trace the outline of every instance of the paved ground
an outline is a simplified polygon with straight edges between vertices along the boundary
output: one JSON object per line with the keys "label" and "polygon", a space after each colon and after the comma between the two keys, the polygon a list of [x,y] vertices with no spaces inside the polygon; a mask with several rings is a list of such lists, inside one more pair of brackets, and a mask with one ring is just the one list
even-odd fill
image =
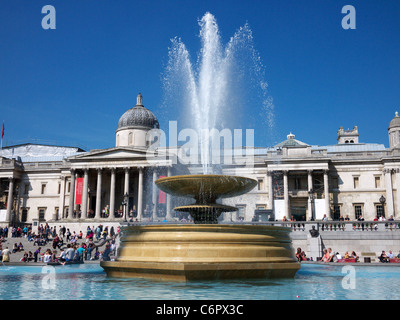
{"label": "paved ground", "polygon": [[[16,238],[7,238],[6,242],[2,242],[2,248],[4,249],[7,247],[12,251],[15,243],[19,244],[21,242],[24,247],[24,251],[21,252],[11,253],[10,258],[10,264],[20,262],[20,260],[23,256],[25,252],[31,251],[33,254],[37,250],[38,246],[37,245],[33,245],[33,241],[29,242],[26,238],[22,237]],[[45,246],[41,246],[41,253],[44,253],[47,249],[51,249],[53,252],[52,241],[51,239]],[[95,241],[94,242],[96,246],[98,246],[99,251],[104,251],[105,241],[103,240]],[[76,242],[79,245],[87,239],[80,239]],[[65,250],[67,244],[65,241],[66,239],[64,238],[64,245],[61,247]],[[57,255],[60,251],[57,247]]]}

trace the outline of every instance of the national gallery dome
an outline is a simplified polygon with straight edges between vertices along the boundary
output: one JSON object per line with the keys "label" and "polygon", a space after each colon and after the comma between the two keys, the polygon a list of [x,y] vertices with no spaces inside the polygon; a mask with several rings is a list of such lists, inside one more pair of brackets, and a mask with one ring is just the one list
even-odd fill
{"label": "national gallery dome", "polygon": [[159,128],[159,123],[157,119],[153,113],[142,105],[142,96],[140,93],[137,97],[137,104],[132,108],[131,108],[124,113],[119,120],[118,124],[117,131],[128,128],[140,128],[140,127],[152,129],[155,128]]}
{"label": "national gallery dome", "polygon": [[136,105],[128,110],[121,116],[119,120],[118,125],[116,132],[116,146],[130,146],[135,147],[144,148],[148,147],[148,143],[146,140],[146,136],[148,132],[152,129],[159,129],[159,123],[155,115],[149,110],[143,106],[143,99],[141,94],[139,93],[137,97],[137,101]]}

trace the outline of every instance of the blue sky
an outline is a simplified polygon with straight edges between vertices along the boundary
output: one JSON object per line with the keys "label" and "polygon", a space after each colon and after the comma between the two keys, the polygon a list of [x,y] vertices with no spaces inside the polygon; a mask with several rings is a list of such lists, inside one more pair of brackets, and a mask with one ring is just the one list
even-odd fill
{"label": "blue sky", "polygon": [[[3,146],[31,141],[83,146],[88,149],[113,147],[115,143],[115,132],[119,118],[126,110],[135,105],[137,93],[142,92],[144,105],[156,114],[163,129],[167,129],[169,120],[177,120],[184,106],[161,107],[163,96],[161,77],[167,62],[171,37],[180,37],[194,57],[200,49],[198,20],[208,11],[216,17],[223,41],[227,43],[236,30],[247,22],[252,30],[255,45],[264,65],[270,94],[274,102],[275,127],[270,135],[260,120],[260,105],[246,106],[247,117],[243,117],[243,128],[255,128],[255,146],[270,146],[284,140],[289,132],[295,133],[297,139],[313,145],[336,144],[337,131],[341,125],[346,129],[359,126],[360,142],[388,144],[387,128],[396,111],[400,109],[400,1],[394,0],[333,0],[191,1],[137,1],[15,0],[0,0],[0,117],[5,123]],[[56,30],[44,30],[40,24],[44,15],[40,10],[48,3],[56,8]],[[344,30],[341,25],[343,5],[353,5],[356,10],[356,30]]]}

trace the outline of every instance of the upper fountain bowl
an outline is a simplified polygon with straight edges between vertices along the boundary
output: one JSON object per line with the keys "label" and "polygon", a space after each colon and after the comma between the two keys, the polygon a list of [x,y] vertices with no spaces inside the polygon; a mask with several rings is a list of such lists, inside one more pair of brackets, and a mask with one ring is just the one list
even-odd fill
{"label": "upper fountain bowl", "polygon": [[248,192],[254,188],[257,184],[256,180],[244,177],[237,176],[217,175],[209,174],[207,175],[180,175],[161,178],[155,181],[156,185],[164,192],[177,196],[194,198],[201,201],[205,199],[213,201],[219,198],[223,198],[234,197]]}

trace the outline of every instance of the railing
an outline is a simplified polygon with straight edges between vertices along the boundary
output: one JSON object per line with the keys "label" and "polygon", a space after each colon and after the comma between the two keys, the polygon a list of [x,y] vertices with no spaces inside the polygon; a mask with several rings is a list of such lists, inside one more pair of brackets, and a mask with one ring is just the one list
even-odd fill
{"label": "railing", "polygon": [[298,222],[290,221],[282,221],[264,222],[260,224],[268,224],[272,225],[289,227],[293,230],[291,231],[300,232],[309,232],[312,228],[313,225],[317,231],[322,232],[366,232],[389,231],[395,231],[400,230],[400,221],[398,220],[396,221],[296,221]]}
{"label": "railing", "polygon": [[[233,222],[229,221],[219,222],[219,224],[246,225],[268,225],[288,227],[291,228],[293,232],[304,232],[309,233],[313,226],[318,232],[381,232],[400,231],[400,220],[392,221],[324,221],[318,220],[320,221],[278,221],[256,222],[245,221],[241,222]],[[159,222],[137,222],[123,223],[127,225],[143,225],[176,224],[192,224],[192,222],[181,222],[177,221]]]}

